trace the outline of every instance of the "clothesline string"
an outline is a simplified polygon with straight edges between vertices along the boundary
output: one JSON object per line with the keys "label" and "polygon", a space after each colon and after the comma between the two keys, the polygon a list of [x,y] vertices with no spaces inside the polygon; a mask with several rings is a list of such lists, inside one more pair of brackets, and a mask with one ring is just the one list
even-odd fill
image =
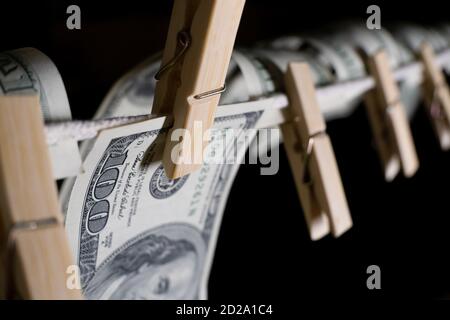
{"label": "clothesline string", "polygon": [[[45,123],[47,143],[51,145],[67,139],[72,139],[79,141],[90,139],[96,137],[102,129],[103,130],[134,123],[158,117],[160,115],[150,115],[133,116],[125,116],[103,119],[62,121]],[[375,86],[372,77],[369,76],[359,79],[337,83],[322,87],[317,88],[318,100],[324,114],[327,120],[334,118],[344,117],[353,111],[354,106],[349,104],[347,108],[342,108],[343,101],[351,101],[360,97]],[[416,61],[395,70],[394,75],[397,81],[403,81],[409,79],[415,79],[418,85],[422,78],[422,72],[423,68],[421,63]],[[441,66],[450,65],[450,48],[437,55],[437,63]],[[277,102],[285,105],[275,105],[276,108],[287,107],[287,99],[284,95],[284,99],[279,99]],[[339,101],[339,106],[336,107],[336,101]]]}

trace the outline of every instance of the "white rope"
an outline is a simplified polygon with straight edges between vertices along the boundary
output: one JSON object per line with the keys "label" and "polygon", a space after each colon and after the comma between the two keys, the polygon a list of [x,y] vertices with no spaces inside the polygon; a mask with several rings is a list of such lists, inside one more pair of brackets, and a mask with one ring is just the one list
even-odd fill
{"label": "white rope", "polygon": [[51,145],[67,139],[73,139],[77,141],[80,141],[96,137],[101,130],[138,122],[147,120],[156,117],[153,115],[143,115],[141,116],[135,116],[119,117],[95,120],[84,120],[66,121],[47,123],[45,125],[46,136],[48,145]]}
{"label": "white rope", "polygon": [[[146,120],[157,117],[156,115],[145,115],[141,116],[129,116],[95,120],[71,121],[65,121],[45,124],[47,139],[47,143],[51,145],[67,139],[72,139],[80,141],[96,137],[101,130],[129,124]],[[356,80],[348,81],[318,88],[317,92],[322,111],[327,119],[348,115],[352,111],[351,106],[346,108],[342,107],[345,103],[361,97],[369,90],[373,88],[374,84],[373,80],[370,76]],[[396,80],[401,81],[412,78],[416,79],[419,83],[422,78],[422,64],[418,61],[397,69],[394,73]],[[450,48],[437,55],[437,63],[442,66],[450,64]]]}

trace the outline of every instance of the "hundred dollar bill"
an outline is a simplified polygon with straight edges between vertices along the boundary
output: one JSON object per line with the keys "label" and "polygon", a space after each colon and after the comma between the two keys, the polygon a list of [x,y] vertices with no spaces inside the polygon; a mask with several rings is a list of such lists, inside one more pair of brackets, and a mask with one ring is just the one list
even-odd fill
{"label": "hundred dollar bill", "polygon": [[[66,228],[71,246],[80,269],[82,286],[86,297],[92,299],[205,299],[207,295],[207,283],[225,203],[235,175],[244,156],[249,143],[254,137],[255,132],[249,129],[257,127],[264,110],[271,109],[275,99],[267,99],[250,103],[253,109],[242,106],[221,107],[216,115],[212,140],[207,149],[209,155],[224,154],[226,159],[236,159],[230,162],[207,162],[197,171],[179,179],[169,180],[166,176],[160,160],[165,138],[165,118],[161,117],[147,121],[102,132],[95,143],[84,164],[85,171],[77,178],[70,198],[66,221]],[[226,129],[233,129],[234,135],[225,134]],[[242,108],[249,111],[242,114]]]}
{"label": "hundred dollar bill", "polygon": [[[379,50],[384,49],[388,55],[391,67],[395,69],[413,61],[415,58],[413,53],[400,42],[396,41],[388,29],[384,28],[380,30],[369,30],[363,23],[347,22],[336,26],[335,31],[332,35],[333,39],[339,43],[346,43],[352,46],[355,50],[359,49],[364,51],[368,55],[373,54]],[[418,83],[418,79],[409,78],[401,82],[399,86],[401,97],[409,117],[413,115],[419,103],[420,94],[420,90],[417,90]]]}
{"label": "hundred dollar bill", "polygon": [[[301,52],[306,51],[311,53],[314,59],[314,63],[309,62],[309,66],[319,65],[326,70],[330,76],[326,78],[323,77],[321,82],[316,81],[316,85],[323,85],[357,79],[365,76],[365,72],[363,62],[352,46],[345,42],[337,40],[328,34],[330,32],[322,34],[316,34],[299,37],[303,41],[298,41],[296,50]],[[339,118],[348,115],[344,110],[353,110],[355,106],[359,103],[359,98],[352,101],[347,100],[335,101],[335,110],[339,110]],[[292,43],[295,37],[290,37],[282,41],[279,38],[276,43],[278,47],[284,42],[287,47],[293,47]],[[316,67],[311,70],[319,69]]]}
{"label": "hundred dollar bill", "polygon": [[[313,35],[303,36],[299,37],[291,36],[274,40],[271,46],[278,51],[272,55],[275,60],[281,49],[288,50],[293,50],[299,54],[313,58],[311,59],[302,59],[309,63],[314,73],[321,69],[316,65],[319,65],[328,72],[320,72],[321,76],[314,81],[318,85],[323,85],[338,81],[342,81],[359,78],[365,75],[364,67],[360,58],[356,53],[351,46],[344,42],[337,41],[329,35],[315,34]],[[298,61],[298,59],[291,59],[287,62]]]}
{"label": "hundred dollar bill", "polygon": [[[118,80],[113,86],[103,100],[93,119],[102,119],[123,116],[133,116],[150,114],[156,82],[154,76],[160,67],[159,54],[149,58],[133,69]],[[63,183],[60,189],[59,197],[63,213],[67,212],[68,203],[76,178],[68,178]],[[83,142],[80,147],[80,152],[83,159],[89,154],[95,142],[95,138]]]}
{"label": "hundred dollar bill", "polygon": [[448,40],[437,30],[433,28],[427,27],[411,24],[399,24],[392,27],[393,33],[397,40],[415,53],[417,53],[420,49],[420,47],[424,41],[428,42],[432,46],[434,50],[438,52],[444,49],[448,48]]}
{"label": "hundred dollar bill", "polygon": [[[329,61],[335,61],[335,69],[338,76],[338,81],[355,80],[367,75],[359,50],[363,51],[368,55],[373,54],[382,48],[387,52],[391,66],[394,70],[404,63],[401,49],[388,31],[384,28],[380,30],[370,30],[362,23],[357,23],[348,21],[323,31],[326,36],[320,35],[318,37],[321,41],[323,46],[327,45],[332,49],[323,52],[330,56]],[[353,110],[361,101],[361,97],[357,97],[351,102],[341,106],[341,109]],[[405,85],[401,87],[401,92],[408,97],[412,96],[417,91],[415,87],[410,87]],[[340,58],[342,67],[338,68],[337,65],[340,59],[330,59],[333,52]],[[347,70],[347,75],[343,72],[338,70]],[[341,115],[346,116],[346,112]]]}
{"label": "hundred dollar bill", "polygon": [[[403,55],[409,57],[409,62],[416,59],[422,43],[426,41],[438,52],[444,48],[448,48],[448,43],[444,36],[439,33],[438,31],[431,28],[427,28],[411,24],[404,24],[393,25],[391,29],[397,44],[399,48],[402,48]],[[410,76],[401,83],[400,88],[401,97],[409,116],[413,116],[412,115],[422,101],[422,91],[420,88],[422,77],[422,73],[417,73],[413,76]]]}
{"label": "hundred dollar bill", "polygon": [[[239,160],[232,164],[204,164],[199,171],[177,180],[171,181],[167,179],[159,159],[164,141],[163,121],[158,118],[141,124],[136,124],[103,132],[98,139],[86,142],[82,146],[82,152],[86,157],[83,174],[64,183],[62,193],[66,207],[66,229],[81,272],[81,279],[86,297],[92,299],[144,299],[206,298],[208,277],[224,207],[234,177],[239,167]],[[154,91],[154,76],[159,68],[159,61],[152,57],[120,79],[104,100],[95,117],[104,118],[125,115],[147,114],[152,103]],[[249,59],[241,58],[238,64],[233,60],[227,81],[228,89],[221,103],[248,100],[252,94],[263,95],[275,91],[268,77],[261,82],[259,75],[265,73],[264,68]],[[249,129],[258,125],[258,119],[262,119],[264,126],[273,121],[283,121],[281,113],[260,117],[269,111],[274,111],[273,105],[278,98],[274,97],[242,104],[220,106],[216,114],[215,128]],[[237,150],[228,149],[228,155],[236,154],[241,159],[256,133],[245,135],[244,131],[237,131],[243,133],[248,143],[240,144]],[[248,76],[242,83],[242,68]],[[132,266],[124,261],[129,259],[136,259]],[[260,83],[259,90],[255,90],[256,80]],[[139,269],[129,269],[139,265]],[[116,172],[118,177],[110,176]],[[107,192],[100,195],[100,190]],[[118,268],[125,272],[117,272]]]}
{"label": "hundred dollar bill", "polygon": [[[255,58],[260,60],[269,72],[277,87],[282,87],[283,75],[286,71],[289,63],[296,62],[305,62],[309,64],[313,76],[313,80],[316,85],[324,85],[333,81],[334,77],[330,70],[317,59],[317,56],[310,47],[303,51],[293,51],[280,48],[274,49],[268,48],[257,48],[251,53]],[[277,45],[281,46],[281,42]]]}
{"label": "hundred dollar bill", "polygon": [[[66,93],[62,79],[58,71],[53,63],[46,55],[34,48],[24,48],[11,51],[0,53],[0,95],[16,95],[39,94],[42,113],[45,121],[59,121],[71,119],[71,113]],[[76,175],[79,171],[81,164],[81,159],[79,154],[77,142],[74,140],[65,140],[49,147],[54,178],[57,179]]]}
{"label": "hundred dollar bill", "polygon": [[[101,119],[122,116],[132,116],[143,115],[151,113],[151,108],[153,101],[156,83],[155,76],[160,67],[160,54],[157,54],[147,59],[118,80],[111,89],[104,99],[94,117],[94,119]],[[268,74],[264,70],[264,68],[251,59],[246,59],[242,54],[236,53],[240,58],[233,57],[230,66],[229,76],[227,78],[227,90],[222,96],[220,103],[230,104],[236,102],[248,101],[252,99],[256,96],[262,96],[274,92],[275,89],[270,79],[261,74]],[[60,200],[64,214],[67,210],[68,202],[75,182],[75,178],[69,178],[64,181],[60,190]],[[89,153],[93,147],[95,139],[91,139],[82,143],[80,150],[83,160]],[[251,89],[258,83],[262,83],[258,90]],[[242,76],[245,69],[246,79]],[[263,81],[259,80],[264,77]]]}
{"label": "hundred dollar bill", "polygon": [[368,54],[372,54],[381,49],[383,49],[387,52],[389,59],[392,68],[396,68],[406,62],[397,43],[387,29],[383,28],[378,30],[369,30],[364,23],[360,23],[352,21],[347,21],[336,26],[333,30],[332,36],[337,42],[349,44],[356,49],[358,48],[363,50]]}

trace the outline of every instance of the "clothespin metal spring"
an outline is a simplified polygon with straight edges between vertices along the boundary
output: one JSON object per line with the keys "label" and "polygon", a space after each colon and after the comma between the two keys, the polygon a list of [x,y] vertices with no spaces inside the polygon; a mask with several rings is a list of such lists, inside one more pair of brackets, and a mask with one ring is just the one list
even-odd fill
{"label": "clothespin metal spring", "polygon": [[352,227],[352,221],[331,143],[326,130],[326,126],[317,101],[313,79],[309,67],[306,63],[291,63],[285,75],[285,82],[286,92],[289,98],[290,108],[288,118],[293,119],[281,125],[286,151],[302,206],[311,239],[317,240],[330,233],[337,238]]}
{"label": "clothespin metal spring", "polygon": [[[170,61],[160,68],[158,72],[154,75],[155,80],[159,81],[166,71],[167,71],[175,66],[177,62],[178,62],[188,49],[191,43],[191,37],[188,31],[184,30],[179,32],[177,37],[178,41],[181,46],[181,49]],[[194,99],[199,100],[207,98],[216,95],[220,94],[226,91],[226,85],[223,85],[222,87],[198,94],[194,96]]]}
{"label": "clothespin metal spring", "polygon": [[154,77],[157,81],[161,79],[162,75],[167,71],[176,65],[177,61],[181,59],[181,58],[185,53],[189,47],[191,43],[191,37],[188,31],[184,30],[178,33],[177,37],[178,41],[181,46],[181,49],[171,60],[161,67]]}

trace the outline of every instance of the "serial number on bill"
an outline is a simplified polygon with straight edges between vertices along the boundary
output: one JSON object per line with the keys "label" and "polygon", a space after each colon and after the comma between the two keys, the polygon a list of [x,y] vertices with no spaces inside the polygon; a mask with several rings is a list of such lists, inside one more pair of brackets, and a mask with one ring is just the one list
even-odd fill
{"label": "serial number on bill", "polygon": [[273,312],[271,305],[245,305],[235,304],[237,305],[225,304],[221,305],[218,308],[209,306],[189,306],[183,303],[183,306],[177,307],[176,315],[193,315],[202,316],[205,318],[211,315],[271,315]]}

